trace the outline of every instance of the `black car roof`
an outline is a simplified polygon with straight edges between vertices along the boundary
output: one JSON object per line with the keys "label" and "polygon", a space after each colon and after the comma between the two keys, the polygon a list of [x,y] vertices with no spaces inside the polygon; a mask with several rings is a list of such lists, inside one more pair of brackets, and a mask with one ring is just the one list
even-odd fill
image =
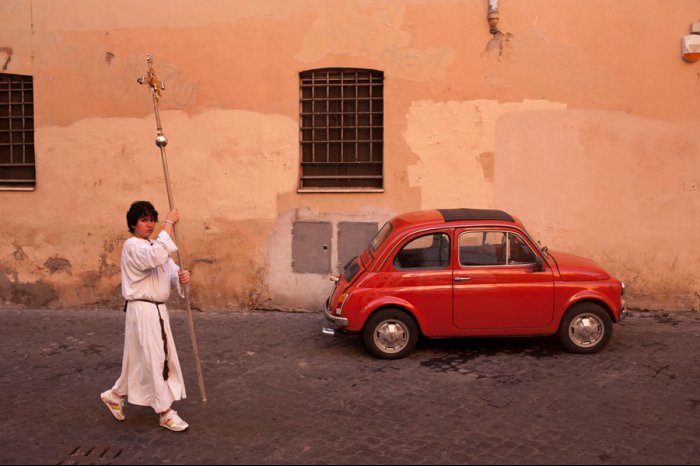
{"label": "black car roof", "polygon": [[504,211],[488,209],[474,209],[462,208],[460,209],[437,209],[443,217],[446,222],[466,220],[488,220],[515,221],[513,217]]}

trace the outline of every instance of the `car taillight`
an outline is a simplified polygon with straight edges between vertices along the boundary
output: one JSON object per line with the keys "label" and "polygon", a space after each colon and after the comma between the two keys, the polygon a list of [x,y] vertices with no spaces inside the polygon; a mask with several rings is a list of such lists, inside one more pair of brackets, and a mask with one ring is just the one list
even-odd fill
{"label": "car taillight", "polygon": [[347,293],[343,293],[338,299],[336,306],[335,312],[339,317],[342,313],[342,310],[344,305],[347,301],[350,295]]}

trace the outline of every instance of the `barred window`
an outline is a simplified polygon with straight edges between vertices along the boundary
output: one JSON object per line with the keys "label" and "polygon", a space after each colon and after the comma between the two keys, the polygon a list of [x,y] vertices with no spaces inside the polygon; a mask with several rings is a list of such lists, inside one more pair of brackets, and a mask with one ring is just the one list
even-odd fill
{"label": "barred window", "polygon": [[0,74],[0,190],[33,190],[36,184],[35,171],[33,90],[33,77],[9,74]]}
{"label": "barred window", "polygon": [[346,68],[325,68],[300,72],[300,142],[301,162],[299,191],[332,190],[383,190],[383,72],[374,70]]}

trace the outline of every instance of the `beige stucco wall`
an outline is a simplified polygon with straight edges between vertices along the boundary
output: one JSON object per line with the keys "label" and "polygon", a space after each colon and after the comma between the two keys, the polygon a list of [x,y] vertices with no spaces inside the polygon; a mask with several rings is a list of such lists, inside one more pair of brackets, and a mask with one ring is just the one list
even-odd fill
{"label": "beige stucco wall", "polygon": [[[229,1],[4,0],[0,5],[0,64],[7,72],[34,76],[37,168],[37,189],[32,192],[0,192],[0,306],[52,307],[119,306],[119,249],[127,234],[123,215],[132,200],[149,199],[165,214],[167,206],[150,95],[134,78],[146,72],[145,53],[153,53],[160,78],[168,83],[161,104],[174,197],[183,217],[178,233],[185,262],[193,271],[192,305],[205,310],[250,308],[319,309],[330,284],[326,275],[291,272],[291,228],[295,220],[328,221],[336,228],[340,221],[380,222],[403,211],[443,207],[490,207],[504,209],[520,217],[542,243],[593,258],[629,284],[631,307],[700,310],[700,253],[692,246],[700,237],[700,141],[700,69],[680,59],[680,40],[697,16],[697,0],[527,0],[500,0],[502,37],[488,34],[487,0],[324,1],[251,0]],[[385,72],[385,188],[383,193],[303,194],[296,192],[298,169],[298,72],[303,70],[335,66],[379,69]]]}

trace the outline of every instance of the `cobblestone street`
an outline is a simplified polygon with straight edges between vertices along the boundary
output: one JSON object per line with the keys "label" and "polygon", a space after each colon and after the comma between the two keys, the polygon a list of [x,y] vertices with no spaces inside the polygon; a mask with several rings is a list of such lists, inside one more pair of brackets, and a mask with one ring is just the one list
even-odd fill
{"label": "cobblestone street", "polygon": [[189,396],[174,406],[191,427],[186,433],[169,432],[157,425],[157,416],[148,408],[126,405],[126,422],[116,422],[99,400],[99,393],[111,386],[120,373],[124,315],[121,311],[33,310],[0,310],[2,411],[0,459],[1,464],[330,464],[700,464],[700,313],[635,312],[615,329],[610,345],[597,355],[576,355],[564,352],[553,338],[424,340],[408,358],[396,361],[373,360],[356,337],[325,337],[319,332],[325,321],[320,314],[268,312],[194,314],[208,401],[200,402],[185,313],[173,310],[172,322]]}

